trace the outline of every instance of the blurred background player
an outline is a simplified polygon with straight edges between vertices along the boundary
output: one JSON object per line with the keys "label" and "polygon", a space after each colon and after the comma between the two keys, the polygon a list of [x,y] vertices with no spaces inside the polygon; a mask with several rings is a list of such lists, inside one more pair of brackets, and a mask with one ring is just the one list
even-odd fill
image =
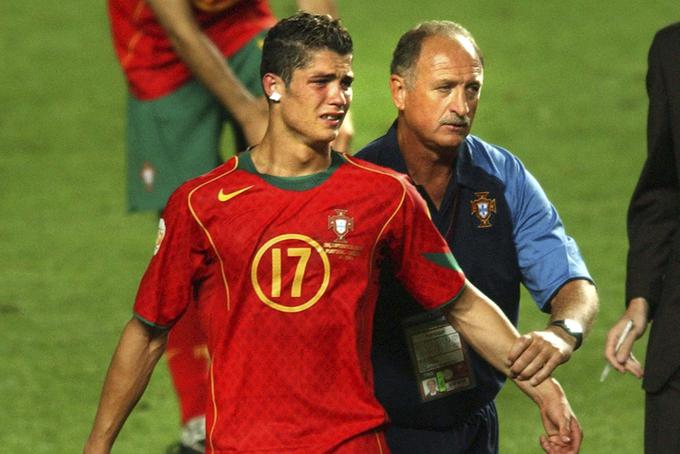
{"label": "blurred background player", "polygon": [[[470,134],[485,75],[483,57],[471,34],[464,27],[449,21],[426,21],[403,35],[396,46],[391,66],[390,89],[399,116],[387,133],[358,152],[356,156],[410,175],[428,204],[435,225],[444,236],[470,281],[499,305],[509,319],[517,324],[521,282],[527,287],[540,309],[551,314],[547,328],[522,337],[514,346],[510,356],[513,374],[524,380],[533,375],[537,382],[548,376],[556,366],[568,360],[590,328],[598,307],[597,293],[574,240],[566,235],[558,214],[535,179],[515,156]],[[498,453],[498,419],[494,400],[506,378],[457,339],[457,357],[421,358],[412,346],[417,335],[437,327],[439,314],[426,314],[389,274],[383,276],[375,323],[373,356],[377,395],[393,422],[387,433],[389,446],[396,454],[427,453]],[[421,394],[421,380],[436,376],[439,390],[436,399]],[[411,362],[409,348],[417,358]]]}
{"label": "blurred background player", "polygon": [[[132,211],[150,210],[160,212],[172,191],[185,181],[212,169],[221,163],[220,142],[225,124],[232,123],[236,142],[234,152],[260,142],[267,125],[267,108],[262,92],[259,68],[263,35],[276,21],[266,0],[109,0],[109,13],[115,51],[128,83],[126,140],[127,156],[127,208]],[[203,410],[207,392],[207,370],[208,360],[205,339],[193,310],[189,310],[170,335],[167,358],[172,378],[180,403],[183,444],[201,450],[204,422]],[[337,16],[335,0],[297,0],[297,7],[316,13]],[[334,147],[347,151],[352,135],[351,120],[347,119]]]}
{"label": "blurred background player", "polygon": [[[620,372],[629,372],[642,380],[645,395],[644,445],[646,454],[668,454],[680,452],[680,380],[680,309],[677,305],[680,301],[680,264],[678,260],[680,248],[680,189],[679,176],[680,150],[680,59],[677,54],[680,47],[680,22],[657,31],[649,51],[646,84],[649,101],[647,129],[647,157],[629,206],[628,217],[629,246],[626,279],[626,309],[619,321],[609,330],[605,350],[606,359]],[[633,343],[643,335],[650,320],[651,326],[644,369],[632,354]],[[633,322],[633,328],[617,352],[615,347],[629,319]]]}

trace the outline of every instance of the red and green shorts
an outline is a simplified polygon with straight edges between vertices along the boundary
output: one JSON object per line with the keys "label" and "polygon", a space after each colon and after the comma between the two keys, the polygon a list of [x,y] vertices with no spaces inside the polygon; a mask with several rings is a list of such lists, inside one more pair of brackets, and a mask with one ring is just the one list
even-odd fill
{"label": "red and green shorts", "polygon": [[[160,98],[143,101],[128,95],[126,140],[127,144],[127,206],[130,211],[162,210],[170,194],[183,182],[206,172],[220,164],[225,157],[220,154],[220,145],[225,124],[229,123],[233,126],[236,143],[232,150],[242,150],[245,146],[243,136],[234,120],[210,91],[193,78],[174,92]],[[263,36],[262,32],[229,59],[229,65],[244,85],[256,96],[263,96],[259,72]]]}

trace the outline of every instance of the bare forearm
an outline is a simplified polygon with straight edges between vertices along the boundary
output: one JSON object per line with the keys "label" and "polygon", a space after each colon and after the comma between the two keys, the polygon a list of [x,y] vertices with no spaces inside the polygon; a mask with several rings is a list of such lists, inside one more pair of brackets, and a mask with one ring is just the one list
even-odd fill
{"label": "bare forearm", "polygon": [[230,69],[221,53],[206,36],[201,35],[184,40],[178,40],[175,47],[177,52],[193,73],[220,101],[241,124],[249,118],[243,114],[245,105],[256,102],[255,98],[236,77],[232,70]]}
{"label": "bare forearm", "polygon": [[558,292],[551,302],[551,321],[557,320],[572,319],[578,321],[584,329],[584,337],[589,333],[591,329],[599,308],[599,302],[597,292],[595,287],[591,282],[584,279],[578,279],[566,283]]}
{"label": "bare forearm", "polygon": [[186,0],[149,0],[150,5],[167,34],[178,56],[189,68],[194,76],[202,82],[220,101],[229,111],[240,124],[247,121],[253,116],[249,106],[254,106],[256,99],[241,83],[227,64],[225,58],[217,47],[203,32],[194,18],[190,5]]}
{"label": "bare forearm", "polygon": [[545,402],[551,398],[563,394],[562,388],[557,381],[551,377],[536,385],[534,385],[527,381],[515,379],[512,380],[518,388],[540,407]]}
{"label": "bare forearm", "polygon": [[145,390],[154,367],[164,351],[166,336],[160,333],[151,331],[136,319],[132,319],[125,326],[105,379],[94,424],[85,448],[85,453],[104,453],[108,452],[129,414]]}
{"label": "bare forearm", "polygon": [[189,68],[194,76],[198,79],[211,91],[239,122],[244,121],[241,112],[243,106],[256,100],[237,78],[226,62],[225,58],[212,41],[199,29],[197,24],[186,25],[174,27],[169,25],[166,29],[176,52],[180,58]]}
{"label": "bare forearm", "polygon": [[[567,283],[561,287],[551,302],[551,317],[550,324],[544,330],[534,331],[523,336],[515,344],[510,351],[508,358],[511,363],[512,376],[525,380],[530,380],[535,384],[545,380],[555,368],[569,359],[574,351],[579,345],[579,330],[577,326],[568,324],[568,319],[578,322],[582,326],[581,340],[591,328],[598,309],[598,298],[594,285],[585,279],[578,279]],[[551,324],[556,320],[564,321],[563,324]]]}
{"label": "bare forearm", "polygon": [[[583,435],[580,425],[559,382],[553,378],[549,378],[536,385],[532,385],[525,381],[514,380],[515,384],[529,397],[534,401],[539,409],[546,435],[541,437],[541,444],[547,452],[579,453],[580,447]],[[550,446],[549,450],[545,449]]]}
{"label": "bare forearm", "polygon": [[506,375],[510,373],[507,363],[507,356],[515,340],[519,337],[519,333],[494,302],[489,299],[467,280],[465,290],[458,300],[453,304],[446,315],[449,322],[482,357],[497,369]]}
{"label": "bare forearm", "polygon": [[[508,353],[514,344],[520,337],[518,332],[497,306],[466,280],[466,288],[463,293],[446,314],[449,321],[484,359],[506,375],[511,374],[507,363]],[[557,446],[560,452],[578,453],[582,436],[580,427],[557,380],[550,378],[536,385],[525,381],[514,380],[521,390],[536,403],[540,411],[546,435],[541,438],[541,446]]]}

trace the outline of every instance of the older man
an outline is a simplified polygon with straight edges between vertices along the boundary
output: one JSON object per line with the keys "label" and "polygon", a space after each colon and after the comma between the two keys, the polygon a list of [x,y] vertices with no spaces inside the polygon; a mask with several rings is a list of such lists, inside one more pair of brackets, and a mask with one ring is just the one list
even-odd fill
{"label": "older man", "polygon": [[[484,76],[483,57],[471,34],[459,24],[445,21],[425,22],[404,34],[396,47],[391,66],[390,90],[399,116],[387,133],[357,153],[359,157],[410,175],[428,204],[434,223],[446,239],[470,281],[496,302],[512,322],[517,323],[520,282],[527,287],[541,310],[552,314],[546,328],[518,339],[508,358],[512,373],[521,380],[531,377],[534,384],[541,381],[578,348],[592,323],[598,307],[597,293],[574,241],[566,235],[559,216],[537,182],[517,158],[507,151],[469,134],[480,97]],[[420,308],[392,278],[385,277],[376,315],[373,355],[377,396],[393,421],[387,440],[394,453],[498,453],[498,424],[494,399],[505,379],[445,326],[438,314],[429,314]],[[424,392],[421,383],[431,377],[439,384],[436,399]]]}

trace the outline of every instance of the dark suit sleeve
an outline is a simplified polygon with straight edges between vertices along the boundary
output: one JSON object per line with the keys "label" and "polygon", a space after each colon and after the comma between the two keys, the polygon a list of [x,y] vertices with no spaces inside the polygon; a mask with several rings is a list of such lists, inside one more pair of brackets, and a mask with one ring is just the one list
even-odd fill
{"label": "dark suit sleeve", "polygon": [[[649,106],[647,132],[648,155],[630,204],[628,214],[628,228],[629,248],[627,264],[626,302],[636,297],[645,297],[650,303],[650,318],[658,304],[666,267],[672,258],[674,237],[678,228],[680,205],[677,169],[672,129],[671,102],[669,97],[667,76],[673,73],[665,66],[670,63],[668,58],[678,58],[668,51],[676,43],[666,38],[674,36],[667,34],[656,35],[649,52],[647,83]],[[680,83],[676,77],[675,83]]]}

